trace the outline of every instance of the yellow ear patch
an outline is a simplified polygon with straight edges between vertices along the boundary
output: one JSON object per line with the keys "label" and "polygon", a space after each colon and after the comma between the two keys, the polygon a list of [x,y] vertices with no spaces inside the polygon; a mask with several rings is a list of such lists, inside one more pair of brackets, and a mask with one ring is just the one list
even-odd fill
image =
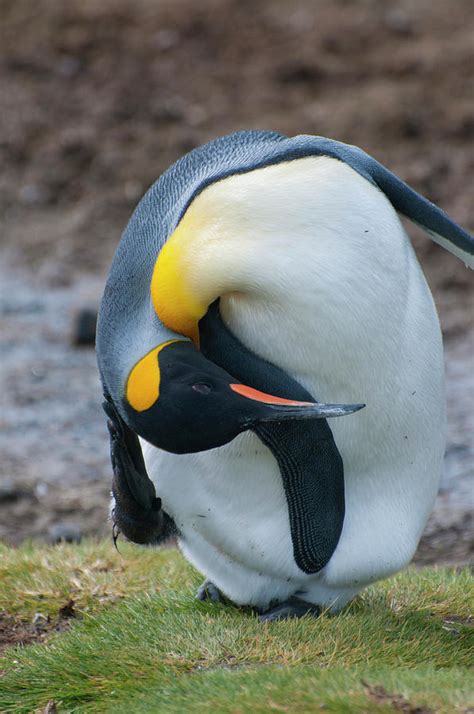
{"label": "yellow ear patch", "polygon": [[126,398],[132,408],[138,412],[144,411],[150,408],[159,399],[160,379],[160,371],[158,361],[158,355],[161,350],[168,345],[179,340],[170,340],[154,348],[138,361],[132,369],[128,377],[126,385]]}

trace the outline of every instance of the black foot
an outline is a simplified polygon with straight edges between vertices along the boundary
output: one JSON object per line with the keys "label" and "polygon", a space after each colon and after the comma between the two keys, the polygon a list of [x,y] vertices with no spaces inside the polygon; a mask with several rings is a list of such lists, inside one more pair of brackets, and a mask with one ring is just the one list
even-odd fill
{"label": "black foot", "polygon": [[319,607],[313,604],[307,602],[296,597],[291,597],[286,601],[278,604],[267,611],[260,615],[259,620],[262,622],[270,622],[295,618],[299,618],[309,613],[317,617],[321,611]]}
{"label": "black foot", "polygon": [[107,401],[102,405],[109,418],[108,425],[110,436],[113,477],[112,490],[115,501],[112,516],[114,527],[114,535],[120,533],[133,542],[143,544],[158,544],[171,535],[170,526],[173,522],[161,507],[161,499],[157,498],[154,486],[148,476],[137,435],[122,420],[111,401]]}
{"label": "black foot", "polygon": [[202,584],[198,589],[195,596],[197,600],[204,601],[210,601],[215,603],[222,602],[222,597],[220,592],[214,584],[210,580],[205,580]]}

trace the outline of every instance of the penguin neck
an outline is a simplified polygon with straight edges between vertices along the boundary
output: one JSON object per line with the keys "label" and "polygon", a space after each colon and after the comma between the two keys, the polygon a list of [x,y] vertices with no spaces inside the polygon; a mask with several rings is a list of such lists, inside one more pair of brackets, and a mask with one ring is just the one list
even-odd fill
{"label": "penguin neck", "polygon": [[[219,297],[222,317],[238,339],[260,356],[277,365],[323,399],[345,399],[348,381],[338,377],[348,371],[334,368],[334,353],[354,361],[358,369],[366,362],[367,340],[360,340],[360,327],[370,317],[370,332],[385,323],[387,314],[393,315],[395,330],[400,306],[393,300],[394,288],[403,296],[400,275],[406,275],[407,247],[396,213],[382,193],[342,162],[326,157],[309,157],[267,167],[239,175],[233,175],[207,187],[194,199],[160,252],[155,265],[151,291],[155,311],[164,324],[175,332],[196,339],[198,323],[212,302]],[[371,345],[374,360],[384,358],[375,339]],[[320,386],[323,382],[331,394],[322,394]]]}
{"label": "penguin neck", "polygon": [[176,332],[195,338],[197,334],[197,325],[211,303],[219,297],[273,304],[287,304],[290,296],[297,288],[295,281],[307,258],[307,238],[314,236],[314,227],[318,222],[318,205],[314,201],[315,181],[327,163],[336,164],[353,174],[349,168],[331,159],[311,157],[260,169],[241,175],[234,175],[209,186],[193,200],[157,257],[151,284],[152,299],[156,312],[165,325]]}

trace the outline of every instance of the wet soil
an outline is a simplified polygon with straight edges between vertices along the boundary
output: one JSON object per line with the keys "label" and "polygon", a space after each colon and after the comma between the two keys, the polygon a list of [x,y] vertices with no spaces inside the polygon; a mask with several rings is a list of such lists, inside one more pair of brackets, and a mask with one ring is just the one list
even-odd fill
{"label": "wet soil", "polygon": [[[98,304],[106,271],[124,225],[141,194],[160,172],[186,151],[212,137],[242,128],[267,128],[289,133],[318,133],[362,146],[469,229],[474,230],[473,172],[474,88],[472,79],[474,18],[471,1],[345,0],[300,1],[194,0],[94,0],[57,3],[50,0],[0,0],[0,216],[1,378],[0,445],[0,538],[16,544],[27,537],[44,540],[108,532],[107,507],[110,473],[107,438],[93,350],[74,345],[74,324],[78,311]],[[436,506],[417,555],[418,562],[465,563],[473,556],[474,538],[472,523],[474,454],[473,401],[474,294],[472,274],[457,260],[409,228],[439,310],[445,339],[449,433],[444,475]]]}

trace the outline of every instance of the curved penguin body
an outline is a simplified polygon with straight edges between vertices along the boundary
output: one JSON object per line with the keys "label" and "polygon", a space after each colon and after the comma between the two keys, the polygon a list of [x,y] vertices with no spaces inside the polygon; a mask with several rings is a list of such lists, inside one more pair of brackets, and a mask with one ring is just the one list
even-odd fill
{"label": "curved penguin body", "polygon": [[[302,159],[230,178],[208,188],[196,201],[194,208],[210,215],[210,204],[225,206],[224,217],[218,214],[219,252],[206,254],[206,236],[194,235],[200,254],[197,274],[209,269],[206,286],[213,278],[221,283],[221,311],[228,328],[252,351],[282,368],[322,401],[367,401],[366,409],[346,419],[332,420],[331,427],[344,462],[346,512],[342,535],[328,566],[315,575],[303,574],[294,561],[286,501],[278,466],[270,452],[253,434],[245,433],[228,445],[211,451],[177,456],[143,445],[147,468],[165,507],[182,533],[181,546],[188,559],[235,602],[265,607],[274,598],[282,599],[304,589],[306,600],[322,605],[342,605],[367,583],[396,571],[411,559],[436,495],[444,449],[443,357],[439,325],[432,299],[408,239],[392,207],[383,194],[342,163],[326,158]],[[214,235],[214,227],[205,222],[206,235]]]}
{"label": "curved penguin body", "polygon": [[[471,265],[474,240],[443,213],[358,149],[317,137],[288,138],[265,132],[240,132],[200,148],[176,163],[148,192],[133,215],[113,263],[99,317],[98,352],[103,385],[120,415],[141,437],[147,470],[166,513],[175,521],[183,554],[234,602],[266,608],[271,601],[303,594],[307,602],[338,609],[365,585],[403,567],[413,555],[436,495],[444,449],[445,426],[442,345],[436,309],[408,238],[394,208],[421,224],[433,237]],[[295,561],[287,499],[277,458],[254,432],[245,431],[225,445],[195,453],[170,453],[152,446],[144,425],[147,409],[135,419],[127,403],[126,389],[135,363],[162,343],[197,339],[192,327],[218,297],[223,321],[234,336],[255,355],[279,367],[321,402],[367,402],[365,410],[330,423],[344,466],[345,513],[340,537],[326,565],[317,572],[304,572]]]}

